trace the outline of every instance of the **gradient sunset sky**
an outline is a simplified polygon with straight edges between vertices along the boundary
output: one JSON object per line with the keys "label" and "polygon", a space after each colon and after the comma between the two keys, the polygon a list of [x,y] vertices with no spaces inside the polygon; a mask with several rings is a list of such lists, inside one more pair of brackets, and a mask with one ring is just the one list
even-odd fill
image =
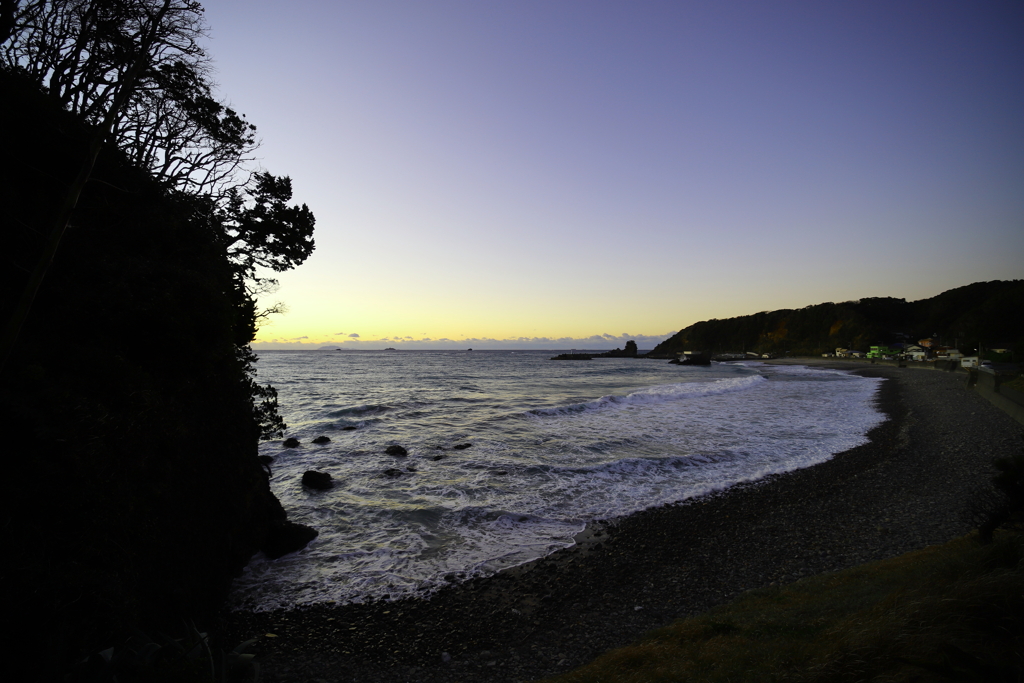
{"label": "gradient sunset sky", "polygon": [[307,203],[317,216],[316,250],[304,266],[280,276],[281,288],[265,302],[283,301],[289,309],[260,331],[255,348],[314,348],[328,344],[352,348],[611,348],[633,338],[645,349],[695,321],[872,296],[925,298],[974,281],[1024,278],[1024,2],[778,1],[714,2],[362,0],[358,2],[206,0],[209,46],[221,95],[260,128],[262,166],[293,179],[296,201]]}

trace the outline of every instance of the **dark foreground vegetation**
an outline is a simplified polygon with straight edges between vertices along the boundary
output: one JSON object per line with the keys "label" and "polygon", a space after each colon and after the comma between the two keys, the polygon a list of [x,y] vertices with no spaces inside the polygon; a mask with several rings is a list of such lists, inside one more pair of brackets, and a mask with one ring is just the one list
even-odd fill
{"label": "dark foreground vegetation", "polygon": [[290,206],[290,180],[244,170],[245,157],[255,146],[253,126],[212,99],[200,48],[201,7],[187,0],[130,0],[123,2],[4,2],[0,11],[0,125],[6,136],[0,151],[0,204],[3,208],[4,268],[0,270],[0,311],[4,325],[0,407],[8,423],[3,506],[3,615],[16,632],[4,644],[42,680],[58,679],[83,656],[122,641],[136,629],[182,635],[216,609],[233,577],[260,548],[277,554],[303,546],[315,532],[288,522],[256,455],[258,440],[282,430],[274,391],[257,383],[249,344],[261,317],[254,296],[269,283],[256,277],[257,265],[281,271],[302,262],[312,249],[313,216],[306,207]]}
{"label": "dark foreground vegetation", "polygon": [[1002,347],[1012,349],[1015,356],[995,357],[990,359],[1019,362],[1024,359],[1024,280],[980,282],[944,292],[934,297],[911,302],[899,298],[877,297],[839,303],[828,302],[799,309],[785,309],[726,319],[714,319],[690,325],[663,342],[650,352],[650,357],[674,357],[683,351],[704,351],[714,354],[752,352],[774,355],[817,355],[845,348],[867,351],[870,346],[937,337],[939,343],[966,349]]}

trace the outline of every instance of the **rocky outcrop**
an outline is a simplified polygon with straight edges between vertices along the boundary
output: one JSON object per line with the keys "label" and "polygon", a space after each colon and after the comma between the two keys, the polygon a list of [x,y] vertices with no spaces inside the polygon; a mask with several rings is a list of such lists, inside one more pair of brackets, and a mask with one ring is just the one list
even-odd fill
{"label": "rocky outcrop", "polygon": [[637,344],[634,340],[626,341],[625,348],[617,348],[607,352],[595,354],[577,353],[561,354],[551,359],[553,360],[589,360],[595,358],[635,358],[639,357]]}
{"label": "rocky outcrop", "polygon": [[272,525],[268,531],[266,538],[261,548],[262,552],[270,559],[277,559],[285,555],[301,550],[311,541],[318,536],[318,532],[313,528],[286,520],[282,520]]}
{"label": "rocky outcrop", "polygon": [[328,473],[313,470],[309,470],[303,473],[301,481],[303,486],[309,488],[317,490],[326,490],[332,488],[332,476]]}
{"label": "rocky outcrop", "polygon": [[407,456],[408,454],[407,450],[403,447],[399,445],[392,445],[387,447],[385,451],[387,455],[403,457],[401,456]]}
{"label": "rocky outcrop", "polygon": [[624,349],[617,349],[601,354],[596,355],[593,357],[602,358],[636,358],[638,355],[638,348],[634,339],[626,342]]}

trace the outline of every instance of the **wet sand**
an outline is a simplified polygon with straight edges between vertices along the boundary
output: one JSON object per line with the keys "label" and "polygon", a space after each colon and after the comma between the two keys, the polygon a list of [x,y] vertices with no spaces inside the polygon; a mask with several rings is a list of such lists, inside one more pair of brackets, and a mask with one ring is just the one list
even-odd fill
{"label": "wet sand", "polygon": [[945,541],[971,531],[963,512],[974,491],[988,484],[991,458],[1017,453],[1024,443],[1024,428],[969,389],[964,375],[810,359],[785,362],[832,367],[885,378],[876,401],[890,419],[869,433],[870,442],[812,467],[733,488],[717,495],[647,510],[583,532],[577,546],[509,571],[442,590],[430,598],[360,605],[322,605],[285,612],[228,614],[222,624],[229,646],[255,636],[264,681],[528,681],[572,669],[677,618],[699,613],[748,589],[789,583],[807,575],[844,568]]}

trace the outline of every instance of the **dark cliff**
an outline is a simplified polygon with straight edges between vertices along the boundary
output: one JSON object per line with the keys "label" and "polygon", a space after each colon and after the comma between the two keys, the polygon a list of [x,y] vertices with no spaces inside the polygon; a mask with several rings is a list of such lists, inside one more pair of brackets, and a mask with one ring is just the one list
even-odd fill
{"label": "dark cliff", "polygon": [[[54,670],[87,651],[109,646],[129,628],[171,628],[183,618],[202,620],[223,598],[231,578],[286,520],[256,454],[262,424],[274,415],[274,399],[255,384],[247,345],[254,331],[254,308],[232,273],[216,234],[185,198],[176,197],[121,160],[115,149],[103,151],[0,382],[0,404],[8,427],[3,505],[4,613],[24,637],[23,653],[45,652],[44,664]],[[3,207],[5,269],[0,270],[3,320],[7,321],[42,246],[54,208],[83,157],[84,129],[30,86],[0,72],[0,123],[8,138],[0,153],[0,203]]]}

